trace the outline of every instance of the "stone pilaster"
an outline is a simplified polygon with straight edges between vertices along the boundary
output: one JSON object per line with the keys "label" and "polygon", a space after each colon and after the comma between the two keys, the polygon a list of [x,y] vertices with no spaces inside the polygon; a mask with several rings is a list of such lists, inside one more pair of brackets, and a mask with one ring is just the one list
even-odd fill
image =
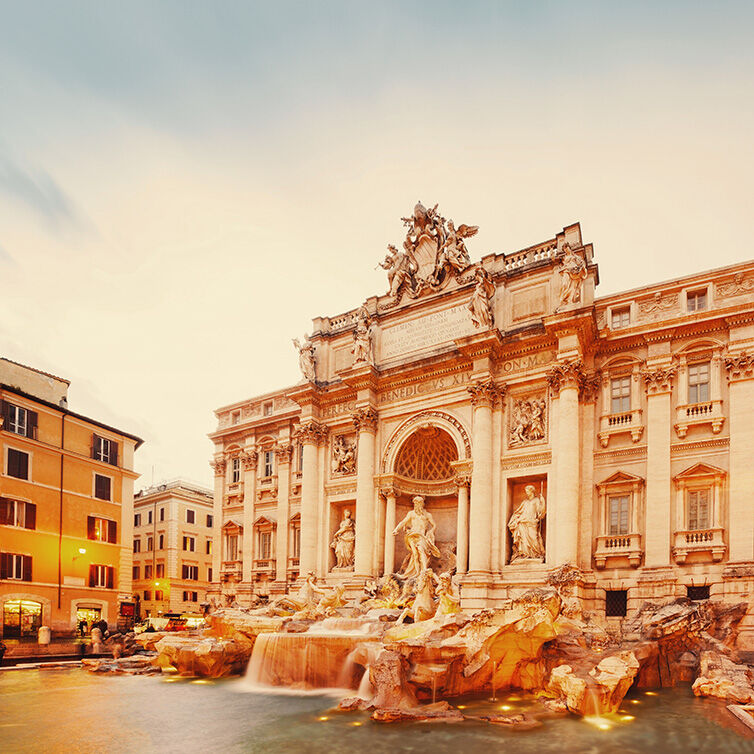
{"label": "stone pilaster", "polygon": [[225,486],[226,461],[223,455],[219,453],[210,463],[214,471],[213,519],[213,534],[214,540],[212,564],[213,562],[213,581],[219,584],[222,559],[222,551],[223,547],[222,536],[222,522],[223,501]]}
{"label": "stone pilaster", "polygon": [[293,446],[289,444],[282,444],[275,447],[278,470],[278,495],[276,517],[277,517],[275,558],[276,558],[275,581],[284,582],[287,578],[288,546],[288,524],[290,505],[289,500],[290,478],[290,467],[293,454]]}
{"label": "stone pilaster", "polygon": [[243,524],[242,583],[251,585],[253,568],[253,528],[256,491],[256,473],[258,457],[257,451],[251,447],[246,447],[241,456],[243,475],[243,499],[244,503],[243,512]]}
{"label": "stone pilaster", "polygon": [[647,498],[645,528],[645,566],[650,567],[660,567],[669,565],[671,548],[671,466],[670,453],[672,420],[671,393],[676,371],[675,367],[664,365],[645,370],[643,376],[647,390],[647,463],[646,492]]}
{"label": "stone pilaster", "polygon": [[503,392],[489,379],[479,381],[468,388],[473,408],[472,443],[473,468],[471,478],[471,499],[469,521],[469,572],[489,572],[491,568],[492,492],[492,410]]}
{"label": "stone pilaster", "polygon": [[302,452],[301,527],[300,558],[299,573],[300,577],[305,577],[308,572],[316,570],[317,551],[318,509],[318,491],[319,487],[318,460],[318,448],[326,439],[328,431],[326,427],[315,421],[311,420],[299,426],[295,436],[302,444]]}
{"label": "stone pilaster", "polygon": [[455,477],[455,481],[458,487],[457,518],[456,569],[458,574],[465,574],[468,568],[469,538],[469,485],[471,481],[471,477],[466,474],[459,474]]}
{"label": "stone pilaster", "polygon": [[743,352],[728,355],[725,360],[729,383],[730,478],[729,483],[729,557],[731,561],[751,561],[754,557],[754,521],[751,510],[751,495],[754,488],[754,469],[751,461],[754,450],[754,424],[750,415],[754,402],[754,354]]}
{"label": "stone pilaster", "polygon": [[353,420],[358,434],[357,447],[357,474],[355,528],[356,532],[354,574],[362,576],[373,575],[373,556],[376,518],[375,514],[374,473],[375,438],[378,418],[375,410],[369,406],[353,412]]}
{"label": "stone pilaster", "polygon": [[385,526],[384,549],[384,567],[383,571],[385,575],[393,574],[395,567],[395,537],[393,533],[396,523],[396,502],[397,494],[395,488],[389,487],[382,490],[385,500]]}
{"label": "stone pilaster", "polygon": [[[549,494],[548,507],[554,507],[555,533],[548,527],[547,534],[548,540],[554,535],[554,547],[547,548],[553,555],[548,558],[555,567],[567,563],[576,565],[578,561],[580,448],[580,428],[579,393],[585,377],[581,360],[557,362],[548,372],[548,381],[557,404],[558,417],[556,434],[552,442],[556,468],[554,490]],[[594,382],[594,389],[598,383]]]}

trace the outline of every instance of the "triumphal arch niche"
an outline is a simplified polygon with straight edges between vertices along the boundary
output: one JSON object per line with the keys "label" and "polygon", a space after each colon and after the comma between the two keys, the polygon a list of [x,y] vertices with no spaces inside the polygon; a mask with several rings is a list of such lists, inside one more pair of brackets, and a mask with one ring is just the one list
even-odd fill
{"label": "triumphal arch niche", "polygon": [[750,514],[748,469],[754,440],[754,333],[754,264],[747,263],[595,299],[598,271],[591,244],[583,242],[580,224],[568,225],[548,239],[511,254],[480,250],[484,229],[446,217],[440,207],[417,203],[376,261],[387,273],[383,289],[346,312],[314,319],[311,332],[294,340],[301,375],[298,384],[218,409],[214,460],[216,517],[227,527],[213,564],[223,590],[231,586],[241,602],[255,594],[280,594],[308,573],[355,596],[366,584],[394,573],[406,580],[422,568],[454,576],[465,608],[495,606],[521,590],[546,582],[564,564],[579,570],[573,590],[587,609],[632,612],[646,599],[663,600],[685,595],[732,594],[754,587],[754,522]]}

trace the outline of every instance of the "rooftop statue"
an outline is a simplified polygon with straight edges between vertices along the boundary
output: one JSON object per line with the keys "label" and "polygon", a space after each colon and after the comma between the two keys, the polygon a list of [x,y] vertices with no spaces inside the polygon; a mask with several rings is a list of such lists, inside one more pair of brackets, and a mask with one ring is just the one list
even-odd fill
{"label": "rooftop statue", "polygon": [[435,284],[439,284],[442,280],[443,273],[449,268],[457,274],[463,272],[471,263],[469,255],[464,242],[464,238],[470,238],[478,232],[478,226],[470,226],[463,224],[456,230],[452,220],[447,220],[447,230],[443,244],[439,247],[432,279]]}
{"label": "rooftop statue", "polygon": [[292,341],[299,353],[299,365],[302,373],[305,379],[310,382],[316,382],[316,368],[315,347],[308,335],[304,335],[304,339],[302,344],[296,337]]}
{"label": "rooftop statue", "polygon": [[389,291],[388,295],[398,298],[401,292],[406,288],[413,292],[415,287],[414,276],[417,271],[416,263],[408,253],[399,251],[394,245],[388,244],[388,253],[383,261],[377,264],[388,272]]}
{"label": "rooftop statue", "polygon": [[354,332],[354,342],[351,350],[354,357],[354,364],[365,363],[372,366],[374,362],[372,344],[372,327],[369,323],[368,315],[364,306],[362,306],[357,313],[357,319],[356,328]]}
{"label": "rooftop statue", "polygon": [[413,508],[394,529],[393,535],[397,535],[400,530],[405,529],[405,542],[408,553],[408,562],[405,569],[400,574],[405,578],[417,576],[428,569],[430,556],[440,557],[440,553],[435,544],[435,534],[436,524],[432,516],[424,507],[424,497],[416,496],[412,499]]}
{"label": "rooftop statue", "polygon": [[577,254],[572,249],[567,242],[562,245],[564,253],[559,271],[561,276],[560,297],[560,304],[561,306],[573,303],[577,303],[581,301],[581,290],[582,284],[587,276],[586,264],[583,258]]}
{"label": "rooftop statue", "polygon": [[475,327],[485,329],[491,329],[494,325],[494,317],[492,305],[492,299],[495,293],[496,287],[490,275],[484,268],[480,266],[475,271],[475,276],[476,284],[470,300],[468,304],[468,308],[471,313],[472,321]]}

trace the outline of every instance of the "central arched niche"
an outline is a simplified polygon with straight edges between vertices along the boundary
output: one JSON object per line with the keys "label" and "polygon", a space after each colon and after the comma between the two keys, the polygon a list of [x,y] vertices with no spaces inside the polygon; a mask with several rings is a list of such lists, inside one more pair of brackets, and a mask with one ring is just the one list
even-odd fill
{"label": "central arched niche", "polygon": [[[452,436],[442,428],[432,425],[425,425],[412,432],[399,448],[393,468],[394,477],[399,494],[396,503],[396,522],[402,520],[412,507],[412,498],[416,493],[425,496],[425,506],[432,516],[437,526],[435,533],[436,544],[441,553],[440,558],[431,558],[430,567],[437,572],[454,569],[457,544],[457,495],[454,479],[455,474],[453,464],[459,460],[458,446]],[[395,540],[396,569],[400,570],[407,553],[402,531]]]}

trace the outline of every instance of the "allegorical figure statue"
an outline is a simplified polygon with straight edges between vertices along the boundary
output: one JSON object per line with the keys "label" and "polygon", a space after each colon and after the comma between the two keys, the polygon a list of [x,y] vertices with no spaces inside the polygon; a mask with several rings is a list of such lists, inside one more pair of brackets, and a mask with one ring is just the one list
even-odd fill
{"label": "allegorical figure statue", "polygon": [[355,473],[356,469],[355,448],[355,444],[351,442],[343,435],[339,435],[335,440],[333,444],[333,454],[331,466],[332,473],[337,474],[350,474]]}
{"label": "allegorical figure statue", "polygon": [[357,319],[356,328],[354,332],[354,342],[351,350],[354,357],[354,364],[365,363],[372,365],[374,363],[372,345],[372,329],[370,326],[366,309],[362,306],[357,315]]}
{"label": "allegorical figure statue", "polygon": [[580,302],[581,298],[581,290],[582,284],[587,276],[586,262],[570,248],[570,244],[564,242],[563,246],[564,254],[559,272],[561,276],[560,295],[560,304],[563,305]]}
{"label": "allegorical figure statue", "polygon": [[507,526],[512,533],[513,545],[511,562],[521,559],[544,559],[545,551],[540,529],[540,523],[545,514],[546,508],[545,499],[541,494],[537,495],[535,485],[526,485],[525,490],[525,497],[511,516]]}
{"label": "allegorical figure statue", "polygon": [[334,535],[330,546],[334,551],[336,559],[336,568],[349,568],[353,566],[354,562],[355,532],[354,522],[351,516],[351,511],[347,509],[344,512],[344,517]]}
{"label": "allegorical figure statue", "polygon": [[472,321],[475,327],[485,329],[491,329],[494,324],[494,316],[492,306],[492,298],[495,292],[495,285],[490,275],[484,268],[480,266],[476,269],[475,274],[476,284],[470,300],[468,304],[468,308],[471,314]]}
{"label": "allegorical figure statue", "polygon": [[408,563],[402,575],[408,578],[417,576],[428,568],[429,559],[433,556],[439,557],[440,553],[435,544],[435,534],[436,524],[432,516],[424,507],[424,498],[416,495],[412,500],[413,508],[394,529],[393,535],[397,535],[401,530],[405,528],[405,542],[408,553]]}
{"label": "allegorical figure statue", "polygon": [[303,343],[300,343],[298,339],[294,338],[293,343],[299,353],[299,365],[302,373],[305,379],[310,382],[316,382],[316,370],[315,349],[314,345],[308,335],[305,335]]}
{"label": "allegorical figure statue", "polygon": [[389,295],[397,297],[404,286],[412,290],[414,286],[413,277],[417,270],[416,264],[408,253],[399,251],[394,245],[388,244],[388,253],[383,262],[378,263],[380,267],[386,270],[388,274],[389,290]]}
{"label": "allegorical figure statue", "polygon": [[450,572],[443,572],[436,580],[436,596],[438,600],[435,616],[451,615],[460,612],[460,597],[454,586]]}

